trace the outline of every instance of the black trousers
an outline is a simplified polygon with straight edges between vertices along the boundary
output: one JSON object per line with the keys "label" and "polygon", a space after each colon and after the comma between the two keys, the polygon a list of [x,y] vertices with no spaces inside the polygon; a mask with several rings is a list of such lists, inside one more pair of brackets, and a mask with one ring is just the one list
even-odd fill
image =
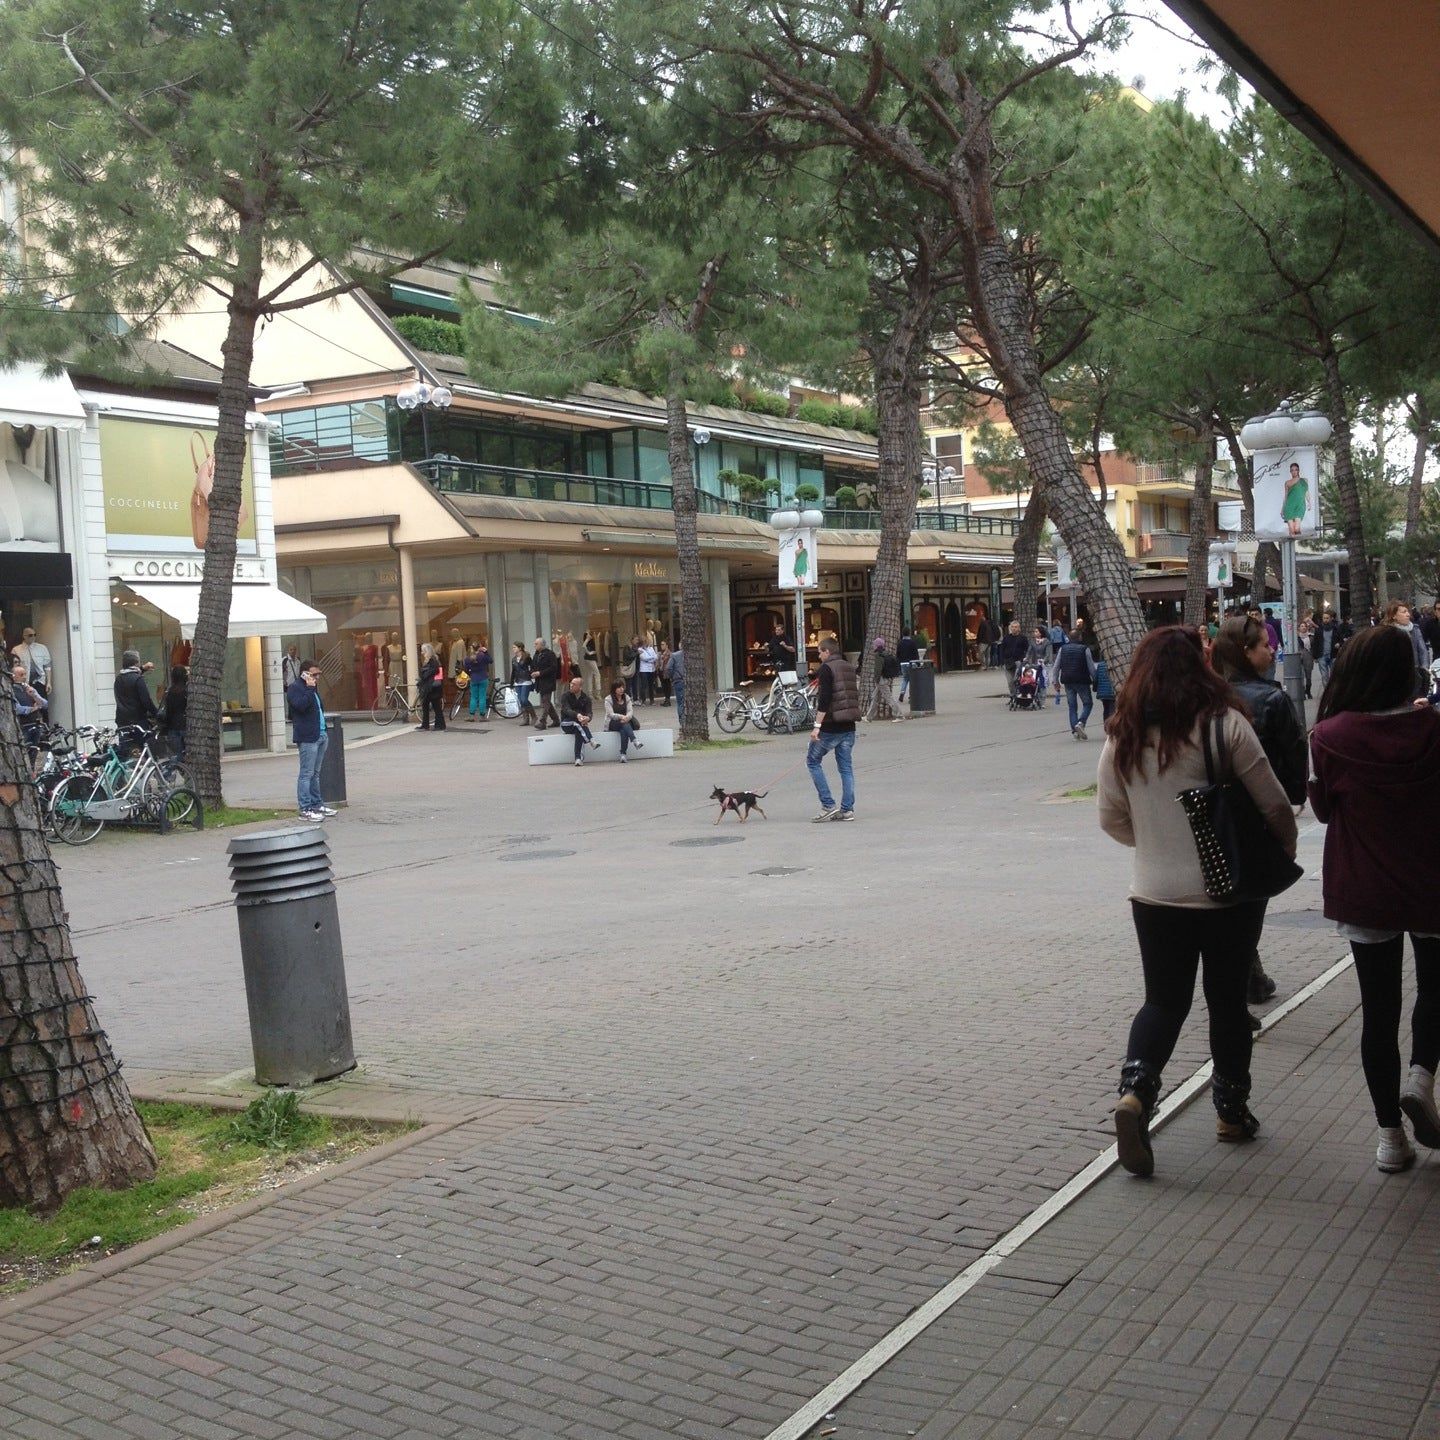
{"label": "black trousers", "polygon": [[1192,1004],[1197,970],[1202,968],[1202,980],[1209,1016],[1210,1049],[1217,1076],[1248,1089],[1252,1038],[1246,1003],[1246,982],[1264,919],[1263,901],[1211,909],[1200,909],[1152,904],[1135,900],[1132,905],[1145,982],[1145,1001],[1132,1023],[1126,1058],[1144,1061],[1158,1072],[1168,1063]]}
{"label": "black trousers", "polygon": [[446,729],[443,704],[443,687],[437,684],[428,688],[421,705],[421,718],[422,728],[431,729],[431,715],[433,710],[435,730],[442,730]]}
{"label": "black trousers", "polygon": [[[1399,1102],[1401,1070],[1398,1034],[1402,1010],[1403,935],[1375,944],[1350,943],[1362,1000],[1362,1065],[1378,1124],[1387,1128],[1401,1125]],[[1440,939],[1411,936],[1416,965],[1417,995],[1411,1022],[1412,1039],[1410,1063],[1434,1072],[1440,1056]]]}

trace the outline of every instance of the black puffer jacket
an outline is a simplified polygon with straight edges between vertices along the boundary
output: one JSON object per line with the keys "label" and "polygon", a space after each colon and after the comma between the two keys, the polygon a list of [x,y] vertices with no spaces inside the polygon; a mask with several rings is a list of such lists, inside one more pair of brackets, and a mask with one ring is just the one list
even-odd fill
{"label": "black puffer jacket", "polygon": [[1279,684],[1258,677],[1254,678],[1235,678],[1232,682],[1249,709],[1254,727],[1266,756],[1289,800],[1296,805],[1304,804],[1307,792],[1308,760],[1306,738],[1288,698]]}

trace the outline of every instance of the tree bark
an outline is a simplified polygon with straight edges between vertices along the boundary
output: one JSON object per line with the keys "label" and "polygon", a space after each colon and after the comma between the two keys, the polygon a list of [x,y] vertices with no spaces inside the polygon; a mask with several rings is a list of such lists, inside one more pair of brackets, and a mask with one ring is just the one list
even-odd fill
{"label": "tree bark", "polygon": [[667,434],[678,564],[681,582],[681,643],[685,661],[684,699],[681,716],[681,736],[685,741],[701,743],[709,740],[708,680],[710,671],[710,626],[698,537],[698,499],[694,477],[683,369],[672,367],[667,394]]}
{"label": "tree bark", "polygon": [[1351,612],[1368,618],[1375,602],[1373,576],[1364,532],[1361,502],[1354,472],[1349,408],[1341,373],[1339,356],[1333,346],[1328,346],[1321,357],[1330,417],[1334,431],[1335,483],[1343,515],[1343,527],[1349,559],[1350,596]]}
{"label": "tree bark", "polygon": [[209,524],[190,668],[186,767],[194,787],[207,807],[222,805],[221,746],[222,691],[241,499],[251,372],[263,267],[259,223],[242,222],[237,244],[237,276],[228,304],[228,327],[222,350],[213,486],[209,501]]}
{"label": "tree bark", "polygon": [[[1027,639],[1039,613],[1038,550],[1048,512],[1043,483],[1036,477],[1032,477],[1029,499],[1015,539],[1013,558],[1013,618],[1019,621]],[[999,616],[993,618],[997,626],[1001,620]]]}
{"label": "tree bark", "polygon": [[1414,539],[1421,525],[1424,490],[1424,474],[1433,438],[1434,419],[1431,414],[1427,397],[1422,392],[1416,395],[1412,412],[1415,441],[1410,478],[1407,490],[1405,537],[1407,541]]}
{"label": "tree bark", "polygon": [[867,705],[880,671],[874,642],[883,637],[890,654],[895,653],[900,633],[910,534],[913,528],[922,476],[923,444],[920,417],[923,395],[922,366],[929,333],[934,297],[929,268],[922,257],[904,278],[904,289],[894,307],[894,325],[873,351],[877,418],[877,500],[881,523],[865,633],[858,671],[862,707]]}
{"label": "tree bark", "polygon": [[7,674],[0,682],[0,1207],[27,1207],[48,1213],[79,1187],[123,1188],[154,1176],[156,1157],[80,975],[63,906],[58,878],[42,824],[37,791],[31,783]]}
{"label": "tree bark", "polygon": [[1207,422],[1200,426],[1197,444],[1199,448],[1195,479],[1189,502],[1189,542],[1187,552],[1186,586],[1183,610],[1184,623],[1193,626],[1203,625],[1206,620],[1208,597],[1209,548],[1211,540],[1211,525],[1214,435],[1213,427]]}

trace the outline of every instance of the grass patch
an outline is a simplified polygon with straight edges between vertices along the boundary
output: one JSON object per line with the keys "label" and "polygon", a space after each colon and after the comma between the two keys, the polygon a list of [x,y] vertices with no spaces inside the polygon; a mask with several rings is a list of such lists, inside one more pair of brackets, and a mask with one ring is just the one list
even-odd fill
{"label": "grass patch", "polygon": [[223,828],[264,821],[271,821],[294,815],[294,812],[275,808],[250,808],[223,806],[213,809],[206,808],[204,819],[206,829]]}
{"label": "grass patch", "polygon": [[303,1113],[293,1092],[270,1092],[239,1113],[177,1103],[138,1103],[160,1163],[155,1178],[124,1191],[85,1189],[73,1193],[55,1214],[43,1217],[22,1210],[0,1209],[0,1296],[17,1292],[184,1224],[199,1215],[231,1205],[385,1141],[414,1126],[384,1126]]}
{"label": "grass patch", "polygon": [[702,742],[677,741],[674,747],[676,751],[695,752],[729,749],[749,746],[758,743],[755,739],[740,737],[731,737],[723,739],[714,739]]}
{"label": "grass patch", "polygon": [[1096,797],[1098,788],[1097,783],[1092,783],[1086,786],[1077,789],[1062,791],[1062,798],[1075,800]]}

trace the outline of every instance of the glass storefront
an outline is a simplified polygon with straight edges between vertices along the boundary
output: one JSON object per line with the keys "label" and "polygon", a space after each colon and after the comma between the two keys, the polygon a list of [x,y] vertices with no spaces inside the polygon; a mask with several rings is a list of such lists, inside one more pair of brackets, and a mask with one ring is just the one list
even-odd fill
{"label": "glass storefront", "polygon": [[404,672],[397,562],[376,565],[358,564],[308,567],[283,573],[283,586],[326,616],[329,625],[325,634],[293,637],[299,659],[313,658],[320,666],[322,703],[331,711],[370,710],[388,677],[403,683]]}

